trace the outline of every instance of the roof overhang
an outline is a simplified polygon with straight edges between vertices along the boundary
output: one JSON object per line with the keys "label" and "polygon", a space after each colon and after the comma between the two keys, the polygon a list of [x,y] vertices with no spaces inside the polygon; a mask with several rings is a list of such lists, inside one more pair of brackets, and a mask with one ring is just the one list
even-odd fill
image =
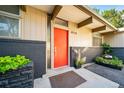
{"label": "roof overhang", "polygon": [[118,28],[118,32],[124,32],[124,27],[120,28]]}
{"label": "roof overhang", "polygon": [[120,33],[124,32],[124,27],[121,28],[117,28],[119,29],[115,32],[115,31],[110,32],[102,33],[102,35],[110,34],[115,33],[113,34]]}
{"label": "roof overhang", "polygon": [[102,33],[104,33],[111,32],[119,30],[104,19],[104,18],[97,14],[97,13],[87,6],[77,5],[60,5],[62,6],[58,5],[32,5],[32,7],[34,7],[43,11],[47,12],[47,13],[52,15],[54,18],[52,18],[53,21],[56,16],[57,17],[67,21],[70,21],[75,23],[79,26],[76,26],[79,28],[84,27],[88,27],[86,28],[92,29],[93,32]]}

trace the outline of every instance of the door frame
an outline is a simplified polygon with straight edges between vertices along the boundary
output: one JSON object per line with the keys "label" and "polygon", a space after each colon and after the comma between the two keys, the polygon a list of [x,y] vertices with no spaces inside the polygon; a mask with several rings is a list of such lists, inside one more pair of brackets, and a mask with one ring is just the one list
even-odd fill
{"label": "door frame", "polygon": [[[69,45],[70,47],[69,42],[69,32],[70,32],[68,27],[63,26],[56,24],[52,21],[51,22],[51,69],[57,69],[67,67],[71,66],[70,65],[70,52]],[[68,31],[68,65],[56,68],[54,68],[54,28],[57,28],[62,29]]]}

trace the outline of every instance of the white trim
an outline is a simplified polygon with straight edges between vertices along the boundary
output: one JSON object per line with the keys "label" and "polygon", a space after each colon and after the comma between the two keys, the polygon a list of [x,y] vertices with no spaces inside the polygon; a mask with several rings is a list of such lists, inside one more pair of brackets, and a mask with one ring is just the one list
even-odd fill
{"label": "white trim", "polygon": [[[70,51],[69,47],[70,49],[69,44],[69,32],[70,32],[68,27],[63,26],[56,24],[55,25],[53,21],[51,21],[51,69],[57,69],[67,67],[71,66],[70,65]],[[54,30],[55,26],[57,28],[63,29],[68,31],[68,65],[56,68],[54,68]]]}
{"label": "white trim", "polygon": [[22,24],[23,26],[22,21],[23,23],[22,19],[23,21],[22,16],[23,12],[20,8],[19,10],[19,17],[18,15],[19,23],[19,33],[18,38],[22,39]]}
{"label": "white trim", "polygon": [[68,65],[70,68],[70,32],[71,32],[69,28],[68,33]]}
{"label": "white trim", "polygon": [[65,66],[58,67],[56,68],[52,68],[55,69],[59,69],[69,67],[69,65],[65,65]]}
{"label": "white trim", "polygon": [[124,31],[124,27],[120,28],[118,28],[118,32],[123,32]]}
{"label": "white trim", "polygon": [[20,39],[21,37],[21,20],[20,13],[21,15],[21,10],[19,10],[19,15],[14,14],[3,11],[0,11],[0,15],[3,16],[10,18],[17,19],[19,21],[18,26],[19,27],[18,29],[19,33],[18,31],[18,36],[17,37],[5,36],[0,36],[0,38],[14,39]]}
{"label": "white trim", "polygon": [[11,18],[18,19],[20,18],[20,15],[18,15],[10,13],[4,11],[0,11],[0,15],[3,16]]}
{"label": "white trim", "polygon": [[[103,38],[101,37],[94,36],[91,38],[95,38],[93,37],[100,39],[101,39],[101,44],[103,43]],[[101,45],[96,45],[96,46],[92,44],[93,47],[100,47]],[[93,44],[93,41],[92,42]]]}
{"label": "white trim", "polygon": [[102,36],[93,35],[95,36],[92,36],[100,39],[102,39]]}
{"label": "white trim", "polygon": [[54,24],[54,27],[66,30],[69,30],[69,28],[58,24]]}
{"label": "white trim", "polygon": [[48,61],[47,63],[48,59],[47,54],[48,56],[47,49],[47,39],[48,27],[47,21],[48,19],[47,20],[48,16],[46,16],[46,22],[45,25],[46,23],[45,32],[46,32],[45,35],[46,47],[46,71],[47,73]]}
{"label": "white trim", "polygon": [[103,42],[103,36],[95,34],[92,34],[92,45],[94,47],[100,47],[100,45],[95,45],[97,46],[93,45],[93,41],[94,39],[93,38],[96,38],[101,39],[101,45]]}
{"label": "white trim", "polygon": [[20,24],[19,25],[20,35],[19,35],[21,39],[23,39],[23,35],[21,34],[23,34],[24,26],[24,16],[23,18],[24,14],[22,10],[20,10],[20,14],[21,16],[19,20]]}
{"label": "white trim", "polygon": [[54,61],[54,30],[53,21],[51,21],[51,69],[55,68],[54,67],[54,63],[53,65]]}
{"label": "white trim", "polygon": [[19,28],[18,27],[19,31],[18,34],[19,34],[17,38],[22,38],[22,27],[21,29],[22,25],[22,22],[20,18],[19,21],[19,26],[18,24]]}

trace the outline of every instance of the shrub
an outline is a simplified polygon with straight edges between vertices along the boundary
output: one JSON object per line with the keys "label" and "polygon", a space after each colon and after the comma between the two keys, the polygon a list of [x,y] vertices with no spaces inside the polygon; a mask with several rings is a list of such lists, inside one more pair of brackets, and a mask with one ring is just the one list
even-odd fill
{"label": "shrub", "polygon": [[112,59],[106,59],[102,57],[96,57],[95,61],[97,62],[95,63],[102,63],[111,65],[119,67],[123,67],[124,65],[123,66],[123,61],[118,59],[117,57],[113,57]]}
{"label": "shrub", "polygon": [[3,74],[8,71],[11,70],[15,70],[22,67],[30,62],[32,62],[28,59],[24,57],[26,56],[16,55],[16,57],[7,56],[3,57],[0,57],[0,73],[4,73]]}
{"label": "shrub", "polygon": [[82,60],[80,60],[76,59],[75,62],[75,67],[77,68],[79,68],[83,65],[82,64],[86,63]]}
{"label": "shrub", "polygon": [[112,51],[111,46],[108,44],[105,43],[101,44],[101,45],[103,49],[103,53],[106,54],[110,54]]}

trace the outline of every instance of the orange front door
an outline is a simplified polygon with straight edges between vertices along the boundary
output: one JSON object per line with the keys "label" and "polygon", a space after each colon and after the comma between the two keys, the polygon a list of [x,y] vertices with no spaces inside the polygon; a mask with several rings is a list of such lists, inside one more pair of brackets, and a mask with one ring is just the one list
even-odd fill
{"label": "orange front door", "polygon": [[54,28],[54,68],[60,67],[68,65],[68,31],[62,29],[56,28]]}

